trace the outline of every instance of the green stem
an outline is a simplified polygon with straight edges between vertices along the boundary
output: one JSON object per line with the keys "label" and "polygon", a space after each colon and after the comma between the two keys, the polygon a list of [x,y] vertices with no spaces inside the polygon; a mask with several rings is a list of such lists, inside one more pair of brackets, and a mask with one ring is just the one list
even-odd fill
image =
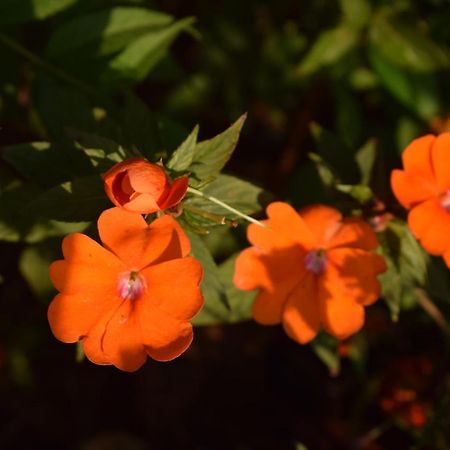
{"label": "green stem", "polygon": [[208,195],[192,187],[188,187],[188,192],[189,192],[200,197],[202,197],[226,209],[240,217],[250,222],[262,227],[267,227],[263,223],[249,216],[244,214],[236,209],[230,206],[218,199],[214,197]]}
{"label": "green stem", "polygon": [[18,43],[18,42],[2,33],[0,33],[0,43],[7,47],[15,53],[20,55],[33,65],[41,69],[59,79],[75,86],[79,89],[90,95],[97,96],[97,91],[93,88],[85,84],[74,77],[55,66],[48,63]]}

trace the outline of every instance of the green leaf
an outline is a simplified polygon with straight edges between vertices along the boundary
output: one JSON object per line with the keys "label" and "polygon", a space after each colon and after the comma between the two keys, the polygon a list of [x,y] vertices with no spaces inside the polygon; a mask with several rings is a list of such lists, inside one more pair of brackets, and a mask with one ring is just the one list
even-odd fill
{"label": "green leaf", "polygon": [[46,300],[54,290],[54,289],[49,277],[49,264],[55,259],[53,249],[50,247],[48,242],[26,247],[21,254],[19,262],[19,269],[22,275],[34,293],[40,298]]}
{"label": "green leaf", "polygon": [[397,13],[394,9],[388,7],[380,10],[380,12],[374,17],[370,31],[370,38],[372,43],[379,53],[381,57],[385,58],[393,65],[414,71],[421,72],[430,72],[449,67],[449,51],[441,47],[432,40],[423,32],[423,28],[419,26],[418,20],[412,20]]}
{"label": "green leaf", "polygon": [[194,157],[194,153],[195,147],[197,143],[197,139],[199,130],[199,126],[197,124],[192,131],[182,144],[174,151],[170,159],[167,164],[168,168],[177,172],[182,172],[186,171],[191,164]]}
{"label": "green leaf", "polygon": [[51,144],[47,142],[35,142],[33,143],[20,144],[4,148],[2,154],[3,158],[25,177],[43,187],[48,187],[56,185],[69,180],[77,176],[82,176],[93,172],[88,160],[79,152],[75,148],[60,144]]}
{"label": "green leaf", "polygon": [[335,186],[338,191],[345,193],[349,195],[362,205],[365,204],[372,199],[374,195],[372,190],[369,186],[360,184],[356,185],[350,185],[338,184]]}
{"label": "green leaf", "polygon": [[[257,212],[261,210],[261,199],[264,195],[264,190],[248,182],[233,176],[221,174],[213,181],[201,190],[204,194],[218,199],[241,212],[248,215]],[[206,198],[194,195],[184,202],[185,205],[190,206],[231,219],[238,219],[237,215],[223,207],[212,202]]]}
{"label": "green leaf", "polygon": [[103,183],[99,175],[96,175],[77,179],[71,182],[67,182],[53,188],[41,194],[27,206],[29,213],[34,214],[39,217],[69,222],[91,221],[97,219],[101,211],[111,206],[103,190]]}
{"label": "green leaf", "polygon": [[201,237],[187,230],[187,234],[191,243],[191,254],[200,261],[204,271],[204,275],[201,285],[205,303],[200,313],[196,315],[192,322],[195,325],[202,325],[207,324],[210,316],[227,310],[227,302],[223,286],[219,276],[218,268],[209,250]]}
{"label": "green leaf", "polygon": [[353,49],[356,47],[358,40],[358,34],[353,28],[343,25],[336,28],[322,32],[313,45],[300,64],[297,69],[298,75],[307,76],[312,74],[323,67],[332,65],[337,63]]}
{"label": "green leaf", "polygon": [[228,307],[222,302],[206,302],[204,307],[198,316],[194,319],[194,323],[198,325],[210,325],[222,323],[234,323],[251,319],[252,315],[252,304],[257,292],[255,291],[248,292],[237,289],[232,282],[232,278],[234,273],[235,261],[238,255],[236,253],[219,266],[218,273],[218,278],[224,290],[228,304]]}
{"label": "green leaf", "polygon": [[334,174],[340,182],[347,184],[357,184],[359,180],[358,177],[358,167],[354,159],[354,154],[345,146],[341,143],[337,136],[321,127],[318,123],[311,123],[310,129],[317,147],[319,155],[320,155],[327,166],[331,168]]}
{"label": "green leaf", "polygon": [[371,6],[369,0],[340,0],[340,4],[343,15],[343,19],[345,24],[347,24],[353,28],[358,29],[364,28],[368,23],[370,19],[371,15]]}
{"label": "green leaf", "polygon": [[58,13],[66,9],[75,4],[78,0],[2,0],[0,3],[0,25],[20,24],[32,20],[43,20],[50,16]]}
{"label": "green leaf", "polygon": [[372,177],[372,173],[377,154],[377,142],[373,139],[369,139],[357,152],[355,156],[356,162],[359,168],[361,176],[360,184],[368,186],[369,185]]}
{"label": "green leaf", "polygon": [[87,156],[95,168],[101,173],[106,171],[115,164],[122,161],[128,157],[135,156],[129,154],[118,144],[112,140],[103,137],[73,129],[68,129],[68,135],[77,142],[80,148]]}
{"label": "green leaf", "polygon": [[195,146],[193,161],[188,170],[199,180],[203,180],[208,178],[217,176],[230,158],[237,144],[242,127],[246,118],[246,114],[244,114],[230,127],[222,133],[211,139],[200,142]]}
{"label": "green leaf", "polygon": [[331,376],[336,376],[339,374],[341,363],[340,356],[338,352],[338,340],[324,333],[320,333],[311,343],[312,348],[320,360],[325,364],[328,369]]}
{"label": "green leaf", "polygon": [[433,74],[423,73],[415,73],[407,70],[394,64],[383,56],[376,48],[372,48],[369,54],[370,60],[373,67],[378,74],[380,80],[386,89],[400,102],[420,117],[420,118],[428,120],[438,115],[440,108],[440,94],[438,90],[437,79]]}
{"label": "green leaf", "polygon": [[196,19],[190,18],[186,18],[168,26],[151,31],[141,36],[132,42],[120,53],[110,61],[100,78],[103,83],[107,84],[126,83],[133,84],[146,78],[151,71],[166,55],[169,48],[172,43],[181,32],[189,28]]}
{"label": "green leaf", "polygon": [[405,223],[397,221],[390,221],[387,228],[383,233],[379,234],[379,238],[381,245],[381,252],[384,257],[388,267],[387,271],[380,275],[379,279],[382,285],[382,296],[386,301],[390,309],[393,320],[397,320],[401,309],[403,305],[411,301],[415,296],[415,288],[420,287],[424,287],[427,281],[427,270],[429,257],[412,235]]}
{"label": "green leaf", "polygon": [[145,33],[166,26],[172,22],[173,18],[166,14],[143,8],[131,7],[118,7],[85,15],[78,17],[67,23],[53,33],[48,43],[47,52],[48,56],[52,58],[67,57],[75,52],[88,54],[92,57],[106,55],[119,51]]}
{"label": "green leaf", "polygon": [[127,91],[124,97],[122,108],[122,124],[124,132],[125,145],[135,150],[149,160],[154,161],[163,156],[157,152],[162,150],[161,140],[158,126],[158,122],[154,114],[144,102],[131,91]]}

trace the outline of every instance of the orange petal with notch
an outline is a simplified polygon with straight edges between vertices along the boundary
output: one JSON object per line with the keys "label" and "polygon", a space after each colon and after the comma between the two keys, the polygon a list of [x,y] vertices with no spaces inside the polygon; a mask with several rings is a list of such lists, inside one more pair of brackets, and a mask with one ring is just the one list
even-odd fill
{"label": "orange petal with notch", "polygon": [[330,240],[336,232],[341,227],[342,216],[339,211],[331,207],[324,205],[311,205],[300,210],[300,214],[310,231],[314,236],[315,240],[315,248],[327,248]]}
{"label": "orange petal with notch", "polygon": [[98,227],[101,241],[109,248],[132,270],[140,270],[149,264],[186,256],[190,250],[190,242],[179,224],[170,216],[161,216],[148,225],[143,218],[139,215],[116,208],[112,208],[103,212],[98,221]]}
{"label": "orange petal with notch", "polygon": [[191,344],[193,337],[192,325],[188,322],[179,320],[167,314],[147,301],[139,301],[136,303],[142,336],[142,340],[146,351],[153,359],[160,361],[168,361],[173,359],[182,354]]}
{"label": "orange petal with notch", "polygon": [[116,367],[122,370],[130,372],[136,371],[145,363],[147,356],[143,345],[139,320],[135,313],[135,306],[132,301],[124,300],[114,312],[106,325],[106,329],[101,342],[101,345],[105,358]]}
{"label": "orange petal with notch", "polygon": [[353,298],[347,296],[346,293],[341,291],[334,281],[333,277],[329,278],[325,275],[320,285],[319,294],[319,300],[321,304],[322,322],[327,332],[340,339],[344,339],[357,332],[361,329],[364,323],[364,308],[361,304],[356,302]]}
{"label": "orange petal with notch", "polygon": [[422,175],[425,179],[434,180],[435,177],[432,164],[431,149],[436,139],[434,135],[429,134],[414,140],[406,147],[402,154],[402,158],[405,171],[414,174]]}

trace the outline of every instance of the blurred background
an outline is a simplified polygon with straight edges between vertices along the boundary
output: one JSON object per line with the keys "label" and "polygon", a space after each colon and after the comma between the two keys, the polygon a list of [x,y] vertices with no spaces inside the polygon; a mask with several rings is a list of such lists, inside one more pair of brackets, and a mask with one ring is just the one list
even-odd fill
{"label": "blurred background", "polygon": [[[390,169],[400,166],[400,153],[411,140],[423,134],[450,131],[450,2],[446,0],[265,0],[148,0],[0,0],[0,141],[2,155],[0,176],[0,448],[27,450],[231,450],[450,449],[450,326],[450,272],[439,259],[427,257],[404,227],[405,213],[389,192]],[[170,363],[149,362],[133,375],[85,362],[75,347],[59,343],[50,333],[45,312],[54,293],[46,275],[49,262],[60,257],[61,236],[73,230],[89,227],[88,219],[82,226],[26,213],[28,203],[51,186],[48,174],[57,171],[44,152],[38,165],[19,143],[49,141],[56,145],[60,183],[69,180],[82,170],[65,149],[74,130],[135,147],[157,157],[169,155],[197,123],[203,140],[218,134],[245,112],[249,114],[236,150],[225,170],[266,189],[268,197],[287,200],[297,207],[317,202],[329,203],[346,212],[359,211],[379,232],[391,269],[383,280],[383,300],[368,309],[365,330],[343,343],[321,335],[311,346],[300,346],[286,337],[280,327],[262,327],[249,320],[251,299],[227,286],[232,268],[231,256],[245,245],[245,228],[215,227],[204,240],[220,270],[232,311],[200,316],[193,346],[181,357]]]}

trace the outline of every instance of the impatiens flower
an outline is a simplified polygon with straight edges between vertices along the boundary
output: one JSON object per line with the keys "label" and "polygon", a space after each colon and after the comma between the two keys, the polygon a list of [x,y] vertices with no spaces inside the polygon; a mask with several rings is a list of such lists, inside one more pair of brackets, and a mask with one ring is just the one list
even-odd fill
{"label": "impatiens flower", "polygon": [[306,343],[314,338],[322,326],[331,335],[343,339],[358,331],[364,324],[364,307],[376,301],[380,294],[380,285],[376,276],[386,270],[384,259],[372,252],[378,245],[375,233],[363,220],[355,218],[343,218],[337,210],[323,205],[315,205],[297,212],[286,203],[276,202],[267,207],[268,220],[263,221],[266,227],[250,224],[246,235],[253,246],[243,251],[236,260],[234,282],[237,287],[244,290],[260,289],[253,305],[253,316],[257,322],[268,325],[282,323],[285,331],[293,339],[301,343]]}
{"label": "impatiens flower", "polygon": [[99,234],[105,248],[84,234],[76,233],[67,236],[62,242],[64,260],[55,261],[50,268],[50,277],[59,293],[49,305],[48,319],[53,333],[57,339],[67,343],[81,341],[86,357],[96,364],[111,364],[125,371],[133,371],[141,367],[149,356],[156,360],[165,361],[175,358],[184,352],[192,342],[193,336],[192,326],[189,322],[202,306],[203,300],[199,286],[202,276],[202,268],[197,260],[188,256],[190,244],[182,229],[172,217],[165,215],[153,221],[149,226],[140,215],[115,208],[103,211],[98,221]]}
{"label": "impatiens flower", "polygon": [[117,206],[132,212],[136,212],[142,214],[148,214],[167,209],[176,206],[183,198],[187,192],[188,184],[188,177],[184,176],[176,179],[171,183],[164,170],[160,165],[149,162],[141,158],[131,158],[119,163],[115,165],[103,175],[104,184],[106,193],[110,200]]}
{"label": "impatiens flower", "polygon": [[391,177],[392,189],[397,199],[405,208],[410,210],[408,217],[408,224],[413,234],[428,252],[434,255],[443,255],[446,262],[450,267],[450,133],[444,133],[437,136],[427,135],[413,141],[405,150],[402,155],[404,170],[393,170]]}

